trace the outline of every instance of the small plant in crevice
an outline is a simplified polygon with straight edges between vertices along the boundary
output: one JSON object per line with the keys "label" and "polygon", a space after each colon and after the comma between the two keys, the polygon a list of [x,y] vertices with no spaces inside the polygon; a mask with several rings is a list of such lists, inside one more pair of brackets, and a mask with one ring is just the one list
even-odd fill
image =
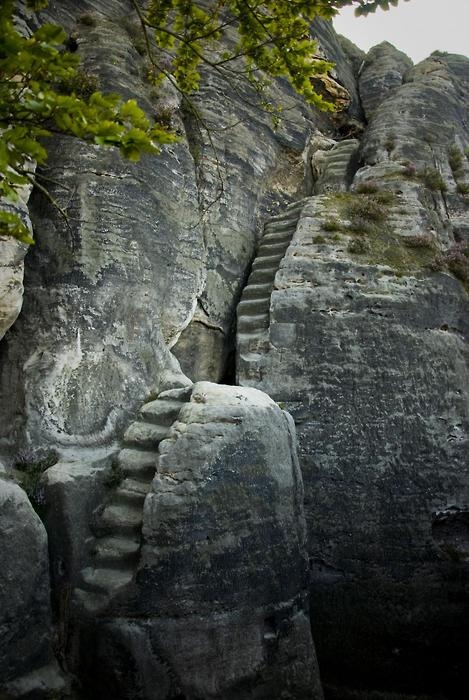
{"label": "small plant in crevice", "polygon": [[77,18],[77,22],[85,26],[91,27],[95,27],[97,23],[97,20],[95,16],[91,13],[83,13]]}
{"label": "small plant in crevice", "polygon": [[373,194],[360,194],[355,197],[351,197],[347,199],[345,207],[345,212],[347,216],[352,222],[359,219],[370,222],[383,222],[387,217],[387,211],[384,205],[390,204],[395,200],[395,195],[390,192],[377,192]]}
{"label": "small plant in crevice", "polygon": [[418,172],[417,170],[417,166],[411,161],[405,161],[403,164],[404,168],[403,175],[408,178],[414,178],[416,177]]}
{"label": "small plant in crevice", "polygon": [[42,497],[39,491],[39,482],[42,475],[46,470],[58,462],[59,458],[59,454],[55,449],[45,448],[24,448],[18,452],[13,462],[13,467],[21,473],[19,483],[26,493],[35,507],[41,505]]}
{"label": "small plant in crevice", "polygon": [[469,184],[462,182],[457,182],[457,192],[460,194],[464,195],[468,195],[469,193]]}
{"label": "small plant in crevice", "polygon": [[98,77],[81,69],[76,71],[75,77],[68,79],[64,79],[56,86],[58,92],[63,92],[64,94],[68,94],[72,92],[80,98],[87,99],[94,93],[100,90],[100,83]]}
{"label": "small plant in crevice", "polygon": [[425,186],[432,191],[439,191],[442,193],[446,193],[448,188],[440,172],[435,168],[431,168],[427,166],[420,174],[420,178]]}
{"label": "small plant in crevice", "polygon": [[403,244],[407,247],[416,249],[420,248],[431,249],[435,249],[435,241],[433,237],[429,235],[425,234],[417,234],[403,237]]}
{"label": "small plant in crevice", "polygon": [[430,262],[429,267],[434,271],[440,271],[449,270],[456,278],[460,280],[469,292],[469,243],[462,243],[456,243],[450,248],[440,253]]}
{"label": "small plant in crevice", "polygon": [[173,125],[173,121],[175,116],[175,109],[171,107],[165,106],[159,108],[155,111],[154,116],[155,122],[163,127],[170,129]]}
{"label": "small plant in crevice", "polygon": [[370,180],[365,182],[361,183],[355,188],[354,192],[358,194],[376,194],[379,190],[377,182],[373,180]]}
{"label": "small plant in crevice", "polygon": [[313,243],[316,244],[323,244],[327,243],[327,242],[326,238],[322,235],[318,234],[320,235],[315,235],[313,238]]}
{"label": "small plant in crevice", "polygon": [[370,243],[364,238],[357,238],[351,241],[350,241],[347,247],[347,251],[353,254],[363,254],[368,253],[371,249]]}
{"label": "small plant in crevice", "polygon": [[336,232],[341,230],[342,226],[339,220],[335,218],[328,218],[322,222],[322,229],[327,232]]}
{"label": "small plant in crevice", "polygon": [[379,231],[379,226],[375,222],[371,221],[364,217],[352,216],[350,222],[346,228],[347,231],[358,235],[371,235]]}
{"label": "small plant in crevice", "polygon": [[464,159],[464,155],[460,148],[454,144],[449,147],[448,152],[448,161],[451,169],[456,179],[464,175],[463,166]]}

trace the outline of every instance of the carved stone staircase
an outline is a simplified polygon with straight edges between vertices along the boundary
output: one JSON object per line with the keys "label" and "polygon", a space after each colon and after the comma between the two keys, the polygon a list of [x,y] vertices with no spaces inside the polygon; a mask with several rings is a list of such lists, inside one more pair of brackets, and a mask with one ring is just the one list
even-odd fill
{"label": "carved stone staircase", "polygon": [[316,184],[315,190],[317,194],[332,192],[346,191],[351,183],[356,165],[354,162],[358,160],[359,141],[355,139],[346,139],[338,143],[325,153],[322,168],[322,172]]}
{"label": "carved stone staircase", "polygon": [[113,601],[123,598],[133,581],[140,550],[144,500],[150,489],[157,468],[159,443],[166,438],[182,407],[189,399],[192,386],[162,392],[157,399],[144,404],[139,412],[139,418],[128,427],[123,439],[124,446],[117,455],[117,468],[123,477],[106,502],[95,511],[91,528],[95,536],[91,560],[88,567],[82,570],[80,583],[74,593],[75,602],[89,614],[104,613]]}
{"label": "carved stone staircase", "polygon": [[268,219],[264,226],[264,230],[257,256],[254,261],[251,273],[237,309],[238,318],[237,329],[237,350],[240,361],[248,361],[257,357],[259,352],[266,349],[269,324],[269,318],[270,300],[277,271],[295,232],[302,210],[308,199],[304,199],[294,203],[284,209],[281,215],[275,216]]}

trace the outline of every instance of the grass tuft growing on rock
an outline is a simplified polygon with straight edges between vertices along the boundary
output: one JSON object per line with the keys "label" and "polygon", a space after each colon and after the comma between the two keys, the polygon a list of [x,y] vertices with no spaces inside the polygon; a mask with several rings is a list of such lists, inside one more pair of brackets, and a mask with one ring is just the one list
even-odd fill
{"label": "grass tuft growing on rock", "polygon": [[356,238],[349,242],[347,249],[348,252],[354,254],[362,255],[366,253],[370,252],[371,248],[370,242],[365,238]]}
{"label": "grass tuft growing on rock", "polygon": [[313,237],[313,243],[316,244],[323,244],[327,243],[327,242],[326,238],[322,235],[321,236],[320,234]]}
{"label": "grass tuft growing on rock", "polygon": [[98,77],[83,70],[79,69],[73,78],[63,79],[57,86],[57,90],[66,94],[73,92],[79,97],[85,99],[89,99],[93,93],[99,91],[100,87],[100,83]]}
{"label": "grass tuft growing on rock", "polygon": [[403,243],[406,247],[415,249],[422,248],[433,250],[435,249],[435,242],[433,237],[427,234],[417,234],[403,237]]}
{"label": "grass tuft growing on rock", "polygon": [[448,187],[441,174],[436,168],[432,168],[426,167],[420,174],[423,183],[426,187],[432,191],[439,191],[444,194],[447,191]]}
{"label": "grass tuft growing on rock", "polygon": [[342,224],[342,232],[352,237],[346,249],[352,256],[356,255],[361,263],[386,266],[392,269],[397,276],[421,274],[427,270],[430,262],[435,256],[435,244],[432,237],[428,234],[409,236],[398,235],[389,224],[390,205],[399,203],[397,197],[393,192],[378,192],[371,194],[339,193],[331,196],[331,201],[338,211],[340,220],[348,220],[348,224]]}
{"label": "grass tuft growing on rock", "polygon": [[322,227],[324,231],[329,232],[336,232],[341,230],[342,226],[341,222],[338,219],[334,218],[328,218],[322,223]]}
{"label": "grass tuft growing on rock", "polygon": [[464,157],[463,153],[459,148],[459,147],[453,144],[449,147],[448,152],[448,161],[452,171],[454,175],[460,177],[463,173],[463,167]]}
{"label": "grass tuft growing on rock", "polygon": [[361,183],[355,188],[354,192],[360,194],[376,194],[379,190],[377,183],[373,179],[365,182]]}
{"label": "grass tuft growing on rock", "polygon": [[77,18],[77,22],[85,26],[91,27],[95,27],[97,23],[96,17],[93,14],[89,13],[83,13]]}
{"label": "grass tuft growing on rock", "polygon": [[433,258],[429,265],[430,269],[437,271],[443,271],[448,270],[458,279],[462,282],[467,291],[469,291],[469,243],[456,243],[450,248],[440,253]]}
{"label": "grass tuft growing on rock", "polygon": [[417,169],[416,164],[411,161],[405,161],[401,164],[404,166],[404,170],[402,174],[403,176],[408,178],[412,178],[416,177],[418,172]]}
{"label": "grass tuft growing on rock", "polygon": [[457,192],[460,194],[464,195],[468,195],[469,193],[469,184],[462,182],[457,182]]}

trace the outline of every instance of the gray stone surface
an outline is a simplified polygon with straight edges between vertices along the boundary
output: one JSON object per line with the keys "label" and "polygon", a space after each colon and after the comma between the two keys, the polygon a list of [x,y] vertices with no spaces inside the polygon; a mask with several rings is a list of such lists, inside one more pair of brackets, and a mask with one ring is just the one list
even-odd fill
{"label": "gray stone surface", "polygon": [[307,596],[307,566],[302,484],[296,453],[295,431],[291,418],[268,397],[257,390],[202,383],[195,384],[189,403],[184,404],[167,438],[160,443],[157,473],[145,502],[143,520],[143,547],[137,570],[134,596],[121,601],[119,617],[96,628],[84,619],[80,636],[83,648],[95,647],[95,654],[88,672],[94,679],[98,667],[101,685],[118,697],[154,698],[154,678],[160,678],[156,698],[170,698],[179,693],[188,698],[246,699],[251,698],[323,698],[310,630]]}
{"label": "gray stone surface", "polygon": [[[214,153],[207,135],[181,108],[173,93],[163,86],[159,93],[144,79],[148,67],[135,48],[136,25],[127,1],[103,2],[52,3],[43,16],[63,23],[76,39],[86,72],[98,77],[102,88],[136,98],[151,114],[169,106],[183,139],[156,157],[146,157],[136,166],[122,161],[116,153],[82,145],[69,138],[56,138],[51,145],[46,175],[61,184],[50,191],[69,214],[69,227],[39,193],[30,205],[37,241],[27,260],[25,301],[21,318],[2,345],[0,361],[0,393],[16,395],[17,402],[0,407],[1,438],[7,450],[25,440],[89,446],[111,441],[146,397],[183,380],[176,358],[191,377],[219,380],[225,373],[236,303],[254,250],[260,216],[303,193],[308,167],[304,152],[312,126],[332,124],[331,120],[308,109],[283,82],[275,90],[288,115],[276,133],[267,114],[257,111],[245,86],[229,86],[209,75],[196,102],[206,123],[213,128]],[[91,13],[92,22],[80,20]]]}
{"label": "gray stone surface", "polygon": [[59,650],[63,658],[67,647],[73,588],[77,585],[79,573],[87,564],[93,543],[93,538],[90,526],[93,511],[101,504],[109,492],[112,481],[112,463],[116,450],[116,446],[110,448],[63,450],[58,462],[44,473],[39,484],[38,491],[41,503],[41,514],[48,535],[50,571],[52,590],[52,600],[56,616],[59,621],[57,632],[59,639]]}
{"label": "gray stone surface", "polygon": [[13,482],[0,475],[0,542],[1,564],[0,605],[0,695],[13,698],[33,697],[39,700],[55,689],[63,689],[64,683],[52,654],[52,622],[51,618],[49,572],[46,531],[23,490]]}
{"label": "gray stone surface", "polygon": [[[328,23],[318,22],[319,53],[336,60],[337,70],[317,87],[351,107],[332,117],[318,115],[301,103],[281,80],[274,87],[287,115],[278,131],[250,103],[251,93],[209,74],[196,101],[218,152],[166,85],[157,95],[145,79],[146,66],[135,46],[135,25],[126,0],[79,0],[51,4],[45,16],[63,23],[75,36],[87,70],[100,78],[101,86],[138,99],[151,113],[169,107],[182,141],[137,165],[124,164],[116,154],[61,138],[53,141],[47,175],[61,184],[51,192],[69,213],[69,228],[37,193],[30,206],[37,242],[26,261],[24,310],[0,345],[0,454],[10,454],[26,443],[74,446],[42,479],[46,521],[49,533],[59,647],[71,642],[69,661],[96,697],[157,700],[177,697],[231,700],[321,697],[309,622],[301,484],[288,418],[266,396],[245,389],[199,384],[173,429],[173,405],[164,416],[154,395],[196,380],[232,381],[233,322],[238,305],[238,371],[241,384],[263,389],[291,411],[297,425],[304,482],[313,630],[329,685],[357,697],[354,686],[456,695],[469,637],[468,350],[467,270],[445,263],[469,237],[468,188],[469,60],[437,53],[417,66],[388,44],[376,47],[367,56],[337,37]],[[23,575],[39,570],[40,583],[1,631],[20,635],[6,655],[11,695],[54,688],[49,649],[50,613],[45,601],[44,531],[36,520],[31,541],[42,554]],[[4,241],[0,274],[0,336],[20,309],[23,248]],[[115,603],[115,618],[96,603],[77,613],[81,635],[69,636],[69,591],[77,581],[89,600],[91,591]],[[103,478],[116,435],[126,435],[118,463],[125,478],[104,497]],[[21,633],[29,619],[39,641],[35,659]],[[23,494],[10,484],[32,528]],[[372,198],[375,190],[394,194],[389,200]],[[159,470],[150,493],[146,495],[156,462]],[[99,457],[94,447],[107,444]]]}
{"label": "gray stone surface", "polygon": [[[23,294],[24,258],[29,246],[10,237],[0,236],[0,341],[15,321],[21,310]],[[32,227],[27,205],[32,187],[22,187],[18,192],[18,201],[12,204],[0,200],[0,206],[4,209],[18,214],[29,229],[32,237]]]}
{"label": "gray stone surface", "polygon": [[[255,353],[239,352],[238,375],[240,384],[258,387],[286,406],[296,421],[299,438],[310,552],[312,627],[323,673],[337,682],[391,688],[402,682],[419,692],[442,692],[457,697],[469,632],[467,514],[469,507],[468,443],[469,305],[466,274],[460,267],[457,279],[444,264],[433,271],[429,265],[466,238],[469,212],[465,197],[457,190],[457,182],[467,182],[465,157],[455,173],[454,148],[463,152],[469,140],[465,117],[469,80],[469,59],[435,55],[408,73],[407,82],[381,97],[361,144],[362,166],[353,177],[352,192],[313,196],[303,209],[291,243],[278,269],[269,302],[267,334]],[[444,185],[432,186],[424,171],[440,174]],[[388,193],[388,200],[379,199],[379,190]]]}
{"label": "gray stone surface", "polygon": [[26,246],[12,239],[5,237],[0,237],[0,339],[15,321],[21,309],[23,293],[23,262]]}
{"label": "gray stone surface", "polygon": [[388,42],[384,42],[370,49],[359,71],[359,93],[366,118],[370,120],[376,107],[394,90],[401,85],[407,72],[412,68],[413,64],[411,59]]}

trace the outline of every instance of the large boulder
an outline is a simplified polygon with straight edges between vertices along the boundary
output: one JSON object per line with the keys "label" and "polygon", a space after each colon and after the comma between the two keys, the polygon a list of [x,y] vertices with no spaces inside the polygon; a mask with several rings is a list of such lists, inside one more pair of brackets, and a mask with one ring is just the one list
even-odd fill
{"label": "large boulder", "polygon": [[[180,692],[182,697],[212,699],[322,698],[322,694],[310,628],[307,587],[307,565],[302,483],[296,455],[295,431],[290,417],[265,395],[257,390],[223,386],[202,382],[195,385],[189,402],[184,405],[167,438],[161,444],[156,476],[144,506],[143,547],[136,574],[135,594],[122,603],[114,621],[110,612],[96,623],[82,619],[82,647],[85,653],[94,645],[93,654],[84,653],[83,660],[96,691],[110,698],[169,698]],[[155,678],[159,683],[155,697]]]}
{"label": "large boulder", "polygon": [[52,629],[47,538],[45,529],[23,490],[5,476],[0,475],[0,546],[2,566],[2,582],[0,588],[0,696],[8,698],[45,698],[52,692],[63,689],[64,683],[52,653]]}

